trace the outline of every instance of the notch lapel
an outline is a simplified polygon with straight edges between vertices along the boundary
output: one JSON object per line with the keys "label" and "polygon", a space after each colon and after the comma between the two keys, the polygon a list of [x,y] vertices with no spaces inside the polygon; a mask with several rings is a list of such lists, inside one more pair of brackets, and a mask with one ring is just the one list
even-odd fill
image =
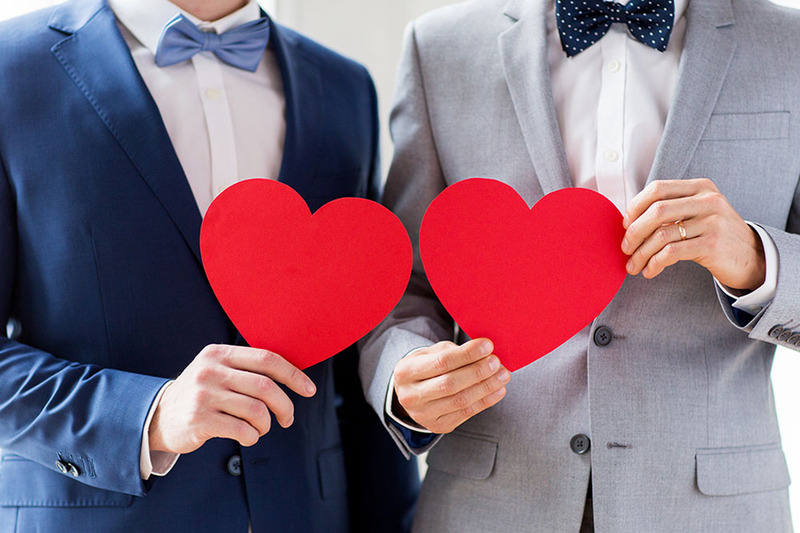
{"label": "notch lapel", "polygon": [[103,0],[84,3],[66,3],[54,13],[50,27],[70,35],[55,45],[51,51],[94,109],[169,215],[194,255],[200,261],[199,236],[202,219],[192,192],[165,128],[157,107],[138,72],[126,43],[120,33],[113,13]]}
{"label": "notch lapel", "polygon": [[323,96],[321,72],[318,63],[302,50],[301,44],[292,31],[271,22],[273,30],[271,34],[271,43],[274,48],[282,78],[286,103],[286,132],[279,181],[289,185],[308,201],[307,194],[312,188],[314,176],[317,174],[320,149],[319,126],[321,119]]}
{"label": "notch lapel", "polygon": [[505,76],[515,111],[533,167],[545,194],[562,188],[571,187],[572,183],[555,111],[548,61],[546,17],[549,3],[544,0],[529,1],[513,0],[505,7],[504,13],[517,22],[499,36],[498,41]]}
{"label": "notch lapel", "polygon": [[734,19],[730,0],[693,0],[688,4],[686,33],[675,94],[666,122],[663,136],[658,148],[647,182],[659,179],[671,179],[690,178],[699,176],[684,176],[712,113],[735,51],[736,45],[728,36],[726,30],[734,25]]}

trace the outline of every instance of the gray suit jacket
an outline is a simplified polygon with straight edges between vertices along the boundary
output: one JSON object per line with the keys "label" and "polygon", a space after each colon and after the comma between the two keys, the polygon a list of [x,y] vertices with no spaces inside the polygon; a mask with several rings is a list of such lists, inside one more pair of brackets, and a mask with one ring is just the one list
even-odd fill
{"label": "gray suit jacket", "polygon": [[[678,86],[649,180],[710,177],[744,219],[763,225],[774,239],[780,255],[778,289],[773,302],[745,327],[735,325],[728,302],[716,294],[711,274],[694,263],[680,262],[653,280],[629,276],[615,299],[593,323],[555,351],[513,375],[505,399],[434,443],[417,513],[416,532],[578,531],[591,470],[597,531],[766,532],[791,530],[787,493],[789,480],[776,419],[769,375],[776,343],[794,347],[800,325],[800,199],[800,13],[772,5],[764,0],[690,0]],[[437,10],[416,21],[407,32],[392,123],[396,151],[385,192],[385,203],[403,219],[417,249],[419,223],[428,204],[448,184],[473,176],[495,177],[512,185],[531,206],[544,194],[571,185],[554,109],[546,59],[545,0],[477,0]],[[427,285],[418,253],[409,289],[397,308],[364,343],[361,370],[370,400],[382,417],[389,378],[397,361],[412,349],[454,337],[454,325]],[[579,456],[570,450],[570,437],[582,433],[591,437],[591,452]],[[592,340],[600,325],[614,332],[611,343],[601,347]],[[386,426],[407,453],[411,451],[392,425]],[[530,335],[537,335],[537,324],[531,322]]]}

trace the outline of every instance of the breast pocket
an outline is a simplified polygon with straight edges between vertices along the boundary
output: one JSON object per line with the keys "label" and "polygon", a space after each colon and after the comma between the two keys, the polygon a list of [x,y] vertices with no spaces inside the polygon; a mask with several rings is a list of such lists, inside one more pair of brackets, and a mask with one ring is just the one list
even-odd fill
{"label": "breast pocket", "polygon": [[698,449],[696,453],[696,466],[697,486],[701,493],[710,496],[730,496],[777,490],[784,490],[788,488],[790,481],[786,460],[780,445],[746,447]]}
{"label": "breast pocket", "polygon": [[712,115],[702,137],[702,141],[766,140],[783,139],[789,137],[791,112],[787,111],[776,111],[774,112],[740,113],[721,113]]}
{"label": "breast pocket", "polygon": [[13,454],[6,454],[2,459],[0,466],[0,506],[5,507],[129,507],[134,497],[127,494],[104,490],[95,488],[58,473],[34,462]]}

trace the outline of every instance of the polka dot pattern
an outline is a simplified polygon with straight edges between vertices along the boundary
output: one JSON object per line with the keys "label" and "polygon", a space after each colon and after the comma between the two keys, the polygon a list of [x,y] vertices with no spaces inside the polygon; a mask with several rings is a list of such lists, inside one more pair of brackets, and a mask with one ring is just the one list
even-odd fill
{"label": "polka dot pattern", "polygon": [[556,0],[556,17],[563,50],[569,58],[574,56],[592,45],[605,35],[613,23],[626,24],[629,32],[635,39],[646,45],[662,52],[666,50],[674,22],[674,0],[630,0],[625,6],[617,2],[602,0]]}

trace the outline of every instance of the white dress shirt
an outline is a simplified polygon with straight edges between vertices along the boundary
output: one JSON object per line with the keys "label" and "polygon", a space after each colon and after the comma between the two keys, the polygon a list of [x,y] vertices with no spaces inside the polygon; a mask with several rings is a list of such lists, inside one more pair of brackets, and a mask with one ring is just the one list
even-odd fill
{"label": "white dress shirt", "polygon": [[[237,11],[217,21],[207,22],[201,21],[166,0],[108,0],[116,16],[137,68],[156,104],[201,213],[205,213],[213,198],[229,185],[250,177],[278,178],[281,166],[286,125],[283,85],[275,54],[268,48],[254,73],[233,67],[221,61],[211,52],[199,52],[191,60],[162,68],[155,65],[155,52],[164,26],[180,12],[203,30],[221,33],[261,17],[260,6],[253,0]],[[166,475],[177,460],[179,455],[149,451],[148,431],[155,409],[168,384],[161,391],[153,403],[143,430],[140,463],[141,478],[146,479],[152,475]]]}
{"label": "white dress shirt", "polygon": [[[631,37],[624,24],[613,23],[607,34],[596,43],[572,58],[568,58],[562,49],[553,1],[547,16],[548,64],[556,113],[573,186],[592,189],[604,195],[624,213],[629,201],[644,188],[660,143],[675,90],[686,27],[685,11],[689,0],[675,0],[675,22],[666,52],[660,52],[643,44]],[[767,269],[765,283],[755,291],[739,297],[720,283],[721,288],[735,300],[732,306],[755,315],[773,299],[777,284],[778,254],[772,238],[758,225],[750,224],[762,239]],[[409,429],[426,432],[394,415],[391,410],[394,388],[392,375],[387,393],[385,411],[390,418]]]}

